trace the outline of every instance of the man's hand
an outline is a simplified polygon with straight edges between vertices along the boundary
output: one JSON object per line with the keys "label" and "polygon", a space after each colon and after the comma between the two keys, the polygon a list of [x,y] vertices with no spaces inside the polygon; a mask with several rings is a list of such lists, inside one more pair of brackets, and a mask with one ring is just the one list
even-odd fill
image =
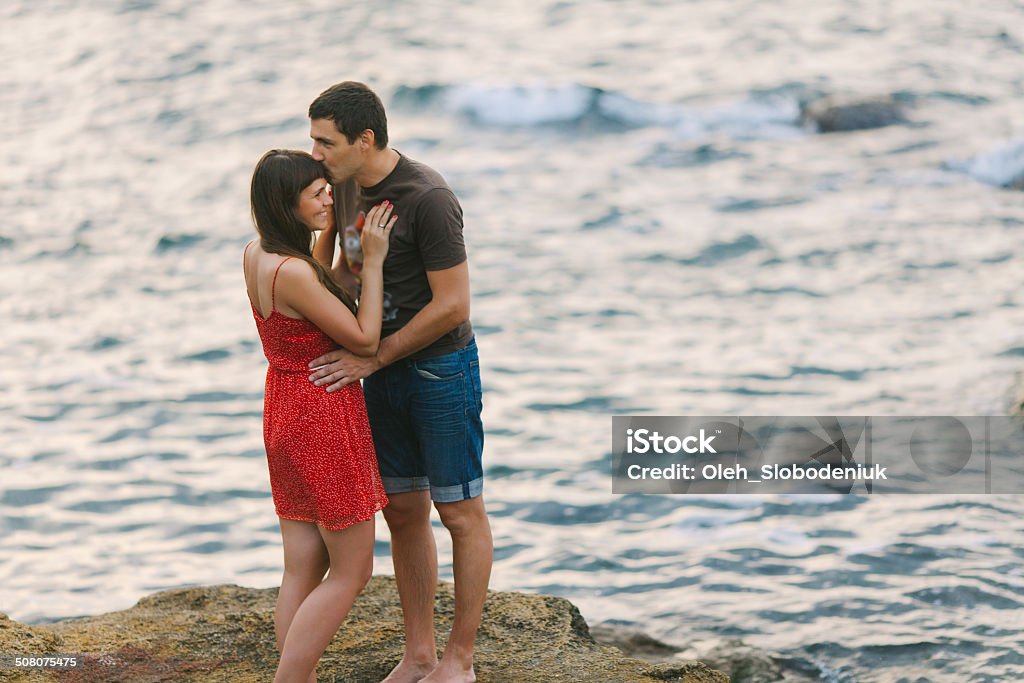
{"label": "man's hand", "polygon": [[373,373],[381,367],[378,356],[357,356],[343,349],[337,349],[318,358],[309,363],[309,368],[316,370],[308,377],[317,387],[326,385],[326,391],[330,393],[338,390],[348,384],[361,380]]}

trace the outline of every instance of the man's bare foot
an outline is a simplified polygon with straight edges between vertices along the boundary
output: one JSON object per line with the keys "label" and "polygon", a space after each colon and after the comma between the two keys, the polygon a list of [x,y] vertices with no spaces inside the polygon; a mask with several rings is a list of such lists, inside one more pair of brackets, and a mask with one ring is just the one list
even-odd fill
{"label": "man's bare foot", "polygon": [[381,683],[417,683],[421,681],[432,672],[437,665],[437,660],[416,662],[403,656],[401,661]]}
{"label": "man's bare foot", "polygon": [[446,660],[442,659],[441,663],[425,678],[421,679],[420,683],[474,683],[476,679],[472,664],[467,668],[458,665]]}

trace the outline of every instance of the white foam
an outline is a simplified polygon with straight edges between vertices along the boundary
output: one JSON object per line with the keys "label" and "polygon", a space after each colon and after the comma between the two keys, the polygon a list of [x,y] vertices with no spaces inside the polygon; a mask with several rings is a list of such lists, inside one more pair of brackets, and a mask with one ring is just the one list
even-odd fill
{"label": "white foam", "polygon": [[448,108],[471,116],[481,122],[494,125],[533,125],[577,120],[589,110],[593,102],[595,91],[587,87],[577,84],[564,86],[480,86],[472,85],[452,87],[447,93],[445,101]]}
{"label": "white foam", "polygon": [[677,137],[684,139],[693,139],[715,134],[721,134],[736,140],[769,139],[780,139],[800,137],[806,134],[799,126],[799,105],[796,99],[778,96],[769,99],[751,98],[709,107],[705,109],[678,108],[672,127]]}
{"label": "white foam", "polygon": [[796,98],[778,95],[771,97],[750,97],[737,101],[703,108],[671,103],[654,103],[635,99],[617,92],[607,92],[580,84],[489,85],[472,84],[450,87],[445,90],[442,101],[448,111],[470,116],[480,124],[500,126],[525,126],[575,122],[588,115],[596,115],[631,126],[659,126],[672,129],[677,137],[685,139],[701,138],[713,134],[723,134],[736,139],[772,139],[798,137],[805,134],[799,126],[799,104]]}
{"label": "white foam", "polygon": [[633,99],[619,93],[602,93],[597,102],[598,110],[603,114],[611,118],[636,125],[670,125],[676,122],[682,116],[688,115],[686,109],[677,105],[661,104],[653,104]]}
{"label": "white foam", "polygon": [[[1024,135],[1011,140],[997,144],[986,152],[979,155],[962,166],[967,173],[981,182],[999,186],[1005,186],[1024,175]],[[954,163],[950,165],[955,168],[959,165]]]}

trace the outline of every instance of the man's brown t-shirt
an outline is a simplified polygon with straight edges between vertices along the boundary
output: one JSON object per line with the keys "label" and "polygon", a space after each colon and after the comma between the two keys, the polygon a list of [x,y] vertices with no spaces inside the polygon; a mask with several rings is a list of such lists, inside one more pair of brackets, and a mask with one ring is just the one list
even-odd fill
{"label": "man's brown t-shirt", "polygon": [[[463,233],[463,216],[460,204],[443,178],[434,170],[399,153],[399,161],[391,173],[377,185],[359,189],[354,199],[358,210],[366,211],[385,200],[391,202],[398,219],[392,231],[389,250],[383,266],[384,298],[382,338],[392,334],[401,328],[432,300],[432,293],[425,273],[454,267],[467,259]],[[467,320],[426,347],[408,357],[413,360],[441,355],[463,348],[473,337],[471,323]],[[352,215],[350,207],[338,206],[339,216]],[[336,202],[342,193],[336,192]]]}

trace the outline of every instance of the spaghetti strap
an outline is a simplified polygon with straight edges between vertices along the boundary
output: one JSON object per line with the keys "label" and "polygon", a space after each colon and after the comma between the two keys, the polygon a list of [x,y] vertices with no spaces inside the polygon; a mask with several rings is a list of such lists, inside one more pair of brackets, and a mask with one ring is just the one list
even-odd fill
{"label": "spaghetti strap", "polygon": [[276,310],[276,280],[280,269],[288,259],[289,261],[291,257],[286,257],[278,266],[275,270],[274,277],[272,283],[272,312]]}

